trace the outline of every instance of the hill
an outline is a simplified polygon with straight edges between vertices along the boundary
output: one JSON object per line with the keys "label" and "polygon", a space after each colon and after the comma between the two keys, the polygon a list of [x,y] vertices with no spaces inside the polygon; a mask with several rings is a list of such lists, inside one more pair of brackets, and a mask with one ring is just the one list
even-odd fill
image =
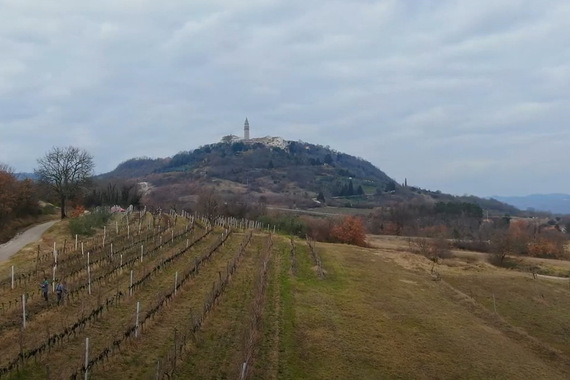
{"label": "hill", "polygon": [[517,214],[517,209],[497,201],[469,196],[456,197],[443,193],[400,184],[368,161],[319,145],[298,141],[288,141],[278,137],[270,137],[241,140],[234,136],[226,136],[221,142],[202,146],[193,150],[180,152],[171,157],[159,159],[137,158],[123,162],[113,171],[100,176],[102,180],[127,179],[143,182],[153,190],[145,201],[156,204],[169,204],[184,207],[190,204],[203,189],[215,189],[218,195],[228,198],[239,196],[250,203],[260,203],[289,208],[310,208],[325,205],[369,209],[378,206],[416,199],[427,200],[433,202],[444,201],[470,202],[499,214]]}
{"label": "hill", "polygon": [[119,178],[126,179],[143,177],[160,169],[169,159],[155,159],[147,157],[141,157],[139,158],[134,158],[126,161],[118,165],[116,169],[111,172],[99,176],[99,178]]}
{"label": "hill", "polygon": [[190,151],[179,152],[172,157],[162,159],[136,158],[123,162],[113,171],[99,176],[100,179],[134,179],[151,183],[155,190],[163,189],[163,193],[180,193],[181,184],[195,187],[214,186],[228,194],[249,194],[253,200],[262,196],[269,203],[303,206],[316,206],[313,200],[320,192],[329,199],[343,195],[349,196],[381,193],[400,187],[395,181],[373,165],[365,160],[318,145],[303,142],[287,141],[277,137],[267,137],[248,140],[228,140],[203,146]]}
{"label": "hill", "polygon": [[570,214],[570,195],[566,194],[531,194],[533,195],[521,196],[494,196],[493,198],[505,203],[512,205],[522,210],[541,211],[550,212],[556,214]]}

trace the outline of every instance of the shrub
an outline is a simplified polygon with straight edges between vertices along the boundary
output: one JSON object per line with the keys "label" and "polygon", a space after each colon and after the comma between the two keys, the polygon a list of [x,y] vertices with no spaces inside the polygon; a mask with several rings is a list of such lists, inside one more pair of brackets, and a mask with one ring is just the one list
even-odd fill
{"label": "shrub", "polygon": [[483,252],[488,253],[490,250],[490,242],[482,240],[455,240],[453,243],[454,247],[458,249],[465,250]]}
{"label": "shrub", "polygon": [[529,243],[528,248],[528,252],[530,256],[559,259],[563,258],[566,256],[564,247],[566,240],[562,234],[554,233],[542,233],[533,241]]}
{"label": "shrub", "polygon": [[103,227],[107,222],[111,216],[111,214],[108,210],[104,209],[98,209],[93,212],[69,220],[69,230],[72,236],[76,235],[80,235],[89,236],[93,235],[95,231],[94,229]]}
{"label": "shrub", "polygon": [[301,237],[305,237],[307,230],[305,225],[298,217],[294,215],[280,214],[270,214],[262,216],[258,219],[262,224],[267,225],[267,224],[275,226],[278,231],[286,234],[293,235]]}
{"label": "shrub", "polygon": [[365,240],[365,231],[364,226],[361,219],[355,216],[346,216],[339,222],[335,224],[331,230],[330,234],[333,240],[336,242],[361,246],[367,246]]}
{"label": "shrub", "polygon": [[83,215],[86,212],[85,207],[78,205],[79,206],[75,206],[71,212],[70,215],[71,218],[76,218]]}
{"label": "shrub", "polygon": [[308,236],[314,240],[319,241],[323,241],[328,242],[332,241],[331,235],[331,231],[332,225],[331,220],[327,218],[321,218],[306,216],[301,216],[300,219],[306,227],[306,232]]}
{"label": "shrub", "polygon": [[441,258],[448,258],[452,257],[448,241],[442,237],[432,238],[428,238],[422,237],[420,238],[410,238],[409,241],[410,248],[413,253],[420,254],[433,261],[436,262]]}
{"label": "shrub", "polygon": [[50,215],[57,214],[58,212],[57,208],[52,204],[47,204],[41,208],[41,213],[44,215]]}

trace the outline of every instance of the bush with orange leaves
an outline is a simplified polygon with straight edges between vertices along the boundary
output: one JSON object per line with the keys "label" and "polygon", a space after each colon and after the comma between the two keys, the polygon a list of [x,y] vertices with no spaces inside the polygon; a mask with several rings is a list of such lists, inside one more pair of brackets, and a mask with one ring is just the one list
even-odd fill
{"label": "bush with orange leaves", "polygon": [[547,258],[560,259],[566,258],[567,255],[565,249],[566,239],[562,233],[550,232],[544,232],[531,242],[528,245],[529,256],[531,256]]}
{"label": "bush with orange leaves", "polygon": [[84,215],[86,210],[84,206],[80,205],[76,205],[71,212],[70,215],[72,218],[76,218],[80,216]]}
{"label": "bush with orange leaves", "polygon": [[365,239],[365,231],[364,226],[361,219],[355,216],[346,216],[333,226],[330,234],[332,239],[336,242],[355,245],[364,247],[367,246]]}

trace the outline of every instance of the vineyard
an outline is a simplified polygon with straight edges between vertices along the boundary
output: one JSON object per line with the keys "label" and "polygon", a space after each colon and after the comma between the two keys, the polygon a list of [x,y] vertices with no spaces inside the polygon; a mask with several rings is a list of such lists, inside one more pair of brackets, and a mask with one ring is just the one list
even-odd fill
{"label": "vineyard", "polygon": [[[239,311],[220,339],[234,346],[233,355],[225,359],[225,368],[217,359],[211,363],[225,377],[246,378],[251,375],[257,345],[268,274],[273,248],[272,234],[244,221],[222,220],[212,223],[186,215],[140,212],[116,218],[96,236],[85,241],[65,241],[61,247],[38,247],[35,259],[0,281],[0,378],[76,379],[91,378],[170,378],[194,369],[190,353],[199,349],[203,342],[203,327],[208,324],[215,305],[227,303]],[[38,285],[46,276],[50,281],[49,297],[46,303]],[[59,280],[65,285],[62,302],[58,306],[54,289]],[[235,302],[220,300],[236,296]],[[200,359],[200,368],[204,367],[204,360]]]}
{"label": "vineyard", "polygon": [[[186,214],[141,212],[117,215],[93,237],[81,239],[69,235],[64,221],[55,225],[37,245],[28,247],[0,266],[0,379],[337,379],[528,378],[567,379],[570,375],[568,325],[570,318],[570,286],[565,282],[537,282],[532,276],[453,259],[440,265],[441,279],[433,282],[433,263],[424,257],[409,253],[408,244],[391,237],[374,238],[375,249],[322,243],[280,235],[272,228],[243,220],[221,219],[210,221]],[[54,289],[59,281],[67,287],[59,306]],[[49,281],[48,302],[43,299],[39,285],[46,277]]]}

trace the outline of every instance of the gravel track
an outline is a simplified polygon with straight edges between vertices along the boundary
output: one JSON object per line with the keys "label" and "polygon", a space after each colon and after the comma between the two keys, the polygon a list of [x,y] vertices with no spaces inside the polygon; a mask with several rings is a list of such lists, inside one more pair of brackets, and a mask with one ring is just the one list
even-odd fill
{"label": "gravel track", "polygon": [[36,241],[40,239],[43,233],[49,228],[57,222],[57,220],[54,220],[37,225],[32,227],[17,235],[5,244],[0,245],[0,263],[7,260],[25,246]]}

